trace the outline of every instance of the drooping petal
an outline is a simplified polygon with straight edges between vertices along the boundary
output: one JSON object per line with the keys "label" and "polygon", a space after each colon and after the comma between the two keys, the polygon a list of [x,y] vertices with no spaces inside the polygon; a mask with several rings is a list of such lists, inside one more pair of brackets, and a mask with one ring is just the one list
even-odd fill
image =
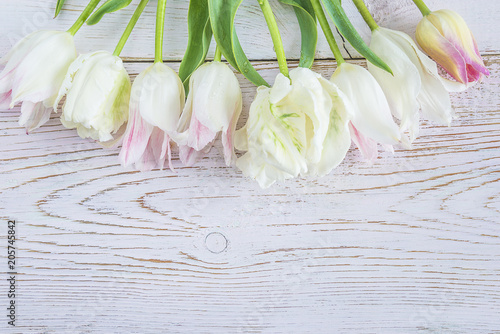
{"label": "drooping petal", "polygon": [[25,127],[27,133],[28,133],[38,128],[45,123],[50,119],[50,115],[52,111],[52,107],[46,107],[43,102],[39,102],[35,103],[28,101],[24,101],[21,108],[21,116],[19,120],[19,125]]}
{"label": "drooping petal", "polygon": [[186,145],[183,145],[179,146],[179,157],[181,161],[185,166],[190,167],[192,166],[201,159],[209,152],[211,147],[213,143],[210,143],[209,145],[202,150],[198,151],[191,147]]}
{"label": "drooping petal", "polygon": [[236,158],[234,151],[234,135],[236,128],[238,118],[235,114],[230,123],[230,127],[225,131],[223,131],[221,136],[224,154],[224,159],[227,166],[230,166]]}
{"label": "drooping petal", "polygon": [[140,160],[145,151],[150,139],[150,137],[153,131],[154,127],[142,118],[139,111],[139,106],[137,101],[131,103],[130,107],[129,120],[127,124],[127,129],[123,138],[122,146],[119,157],[123,166],[127,167]]}
{"label": "drooping petal", "polygon": [[170,158],[170,154],[169,139],[168,135],[162,130],[156,127],[155,126],[149,139],[149,141],[141,157],[135,163],[136,168],[141,171],[149,171],[155,169],[163,169],[164,165],[166,159],[168,154],[170,168],[172,169]]}
{"label": "drooping petal", "polygon": [[11,101],[11,91],[7,91],[9,92],[0,93],[0,109],[5,109],[10,107]]}
{"label": "drooping petal", "polygon": [[210,128],[207,127],[198,120],[195,114],[193,114],[190,122],[188,136],[187,141],[187,145],[198,151],[203,150],[209,143],[213,142],[216,136],[217,136],[217,132],[213,132]]}
{"label": "drooping petal", "polygon": [[365,136],[360,132],[350,123],[349,128],[351,135],[352,140],[360,150],[364,159],[371,162],[375,161],[378,156],[378,143],[373,140]]}

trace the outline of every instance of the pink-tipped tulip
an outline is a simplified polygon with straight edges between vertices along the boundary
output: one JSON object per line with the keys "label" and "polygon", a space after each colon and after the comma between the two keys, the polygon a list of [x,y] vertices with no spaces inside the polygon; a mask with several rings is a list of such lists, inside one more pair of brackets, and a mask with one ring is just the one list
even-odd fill
{"label": "pink-tipped tulip", "polygon": [[76,59],[77,55],[72,34],[67,32],[53,31],[37,31],[25,37],[14,46],[7,55],[0,60],[0,66],[5,66],[0,75],[0,108],[12,108],[19,103],[22,103],[19,125],[26,127],[27,134],[49,121],[53,106],[70,64]]}
{"label": "pink-tipped tulip", "polygon": [[424,17],[417,26],[416,37],[418,43],[426,53],[438,63],[454,78],[458,81],[465,84],[478,82],[482,79],[484,75],[489,75],[489,72],[485,66],[478,49],[476,41],[463,18],[457,13],[451,10],[438,10],[432,12]]}
{"label": "pink-tipped tulip", "polygon": [[149,67],[136,78],[132,87],[130,102],[129,118],[120,154],[120,159],[123,166],[135,165],[138,170],[147,171],[158,168],[162,169],[167,159],[169,167],[173,170],[170,151],[170,135],[176,130],[180,115],[184,104],[185,94],[182,82],[174,70],[163,63],[157,62]]}

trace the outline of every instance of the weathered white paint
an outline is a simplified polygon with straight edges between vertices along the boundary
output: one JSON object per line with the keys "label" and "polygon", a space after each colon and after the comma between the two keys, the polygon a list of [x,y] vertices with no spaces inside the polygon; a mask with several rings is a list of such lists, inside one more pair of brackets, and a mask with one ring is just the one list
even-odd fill
{"label": "weathered white paint", "polygon": [[[323,179],[297,179],[264,191],[233,168],[226,168],[216,149],[194,168],[183,168],[175,155],[176,173],[161,171],[141,173],[123,169],[117,162],[117,150],[106,150],[76,136],[74,131],[63,128],[55,115],[47,125],[28,137],[16,123],[19,109],[0,112],[1,219],[14,218],[18,221],[19,273],[19,333],[333,333],[414,333],[418,332],[459,333],[494,333],[500,329],[500,280],[499,167],[500,160],[498,98],[500,58],[486,57],[493,77],[464,93],[452,95],[459,117],[449,129],[425,123],[413,150],[397,149],[394,155],[384,154],[372,166],[360,161],[359,152],[353,149],[339,168]],[[274,63],[257,64],[270,82],[277,71]],[[255,90],[240,77],[247,107]],[[333,70],[331,62],[319,62],[315,68],[327,76]],[[147,64],[128,64],[131,73],[141,71]],[[1,225],[2,247],[4,247],[5,223]]]}
{"label": "weathered white paint", "polygon": [[[0,325],[1,333],[451,333],[500,333],[500,191],[500,120],[499,111],[500,56],[492,55],[485,57],[492,76],[464,93],[451,96],[459,117],[448,129],[423,121],[421,134],[412,151],[398,147],[394,155],[384,153],[372,166],[361,161],[358,150],[352,149],[343,163],[327,177],[316,179],[297,179],[263,190],[235,169],[226,167],[216,148],[194,168],[183,168],[174,153],[175,174],[167,170],[140,173],[120,167],[117,160],[117,150],[106,150],[76,136],[75,131],[63,128],[55,114],[47,125],[27,137],[17,123],[19,108],[0,111],[0,249],[5,255],[7,218],[18,220],[18,328],[8,329],[5,315]],[[0,6],[0,31],[18,31],[23,16],[41,6],[54,7],[52,2],[5,1]],[[107,19],[115,36],[105,38],[102,31],[91,28],[82,33],[82,51],[91,50],[93,45],[104,47],[117,36],[114,26],[127,16],[125,11]],[[127,57],[150,58],[152,40],[138,42],[150,29],[144,19],[130,46],[125,51]],[[476,27],[493,22],[498,6],[489,2],[489,11],[464,0],[449,3],[474,18],[484,11],[491,12]],[[478,38],[485,53],[497,53],[498,35],[479,29]],[[249,29],[244,41],[255,58],[265,51],[262,41]],[[240,125],[244,122],[256,89],[239,74],[246,106]],[[259,70],[270,83],[278,72],[275,62],[254,62]],[[333,72],[334,63],[320,60],[313,69],[328,77]],[[126,63],[133,76],[146,67],[148,62]],[[67,9],[56,24],[57,28],[72,20],[76,14]],[[254,5],[241,16],[253,24],[258,12]],[[172,42],[176,60],[183,50],[183,37]],[[6,283],[0,285],[0,308],[6,307]],[[184,2],[172,0],[168,6],[185,8]],[[22,11],[14,11],[16,2],[28,4]],[[68,0],[68,9],[76,9],[75,1]],[[4,34],[0,44],[1,53],[6,47]]]}

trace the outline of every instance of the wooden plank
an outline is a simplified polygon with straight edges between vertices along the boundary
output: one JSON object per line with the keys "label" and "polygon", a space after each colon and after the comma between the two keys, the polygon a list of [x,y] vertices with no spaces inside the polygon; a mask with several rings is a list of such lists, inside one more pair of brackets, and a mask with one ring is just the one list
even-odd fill
{"label": "wooden plank", "polygon": [[[0,6],[0,55],[4,55],[16,41],[28,33],[40,29],[53,29],[64,30],[69,28],[76,19],[85,5],[83,1],[68,0],[60,16],[52,21],[56,0],[18,0],[16,1],[1,1]],[[435,0],[428,0],[428,4],[432,9],[447,8],[454,9],[464,16],[477,38],[482,53],[491,54],[499,54],[500,36],[492,27],[498,26],[497,19],[500,15],[500,7],[497,2],[482,0],[473,1],[457,0],[450,2]],[[242,44],[250,60],[275,59],[271,40],[256,1],[244,1],[237,17],[237,29]],[[132,6],[118,13],[105,17],[99,25],[84,27],[77,35],[76,39],[79,51],[84,53],[102,49],[112,51],[133,11]],[[384,26],[404,31],[412,36],[421,15],[410,0],[372,0],[367,2],[378,21]],[[165,36],[165,60],[181,60],[187,44],[187,25],[186,18],[188,1],[168,1],[168,13]],[[148,6],[123,52],[122,56],[127,60],[154,59],[154,19],[156,3],[151,2]],[[299,28],[292,9],[276,1],[272,1],[283,37],[287,57],[296,60],[300,55],[300,39]],[[348,14],[364,38],[369,41],[369,31],[351,1],[345,1],[344,5]],[[332,55],[324,38],[320,33],[317,54],[318,58],[331,58]],[[356,51],[346,44],[345,57],[359,57]],[[211,56],[214,49],[212,44]],[[134,0],[133,5],[139,1]]]}
{"label": "wooden plank", "polygon": [[[413,150],[397,148],[394,155],[384,153],[373,165],[363,163],[357,150],[350,150],[345,161],[326,178],[298,179],[263,190],[232,167],[226,167],[216,148],[194,168],[183,168],[174,154],[174,164],[178,172],[156,171],[141,173],[120,167],[117,160],[117,150],[105,150],[62,127],[55,114],[45,127],[28,136],[16,123],[20,108],[0,112],[0,220],[16,219],[18,226],[18,325],[16,333],[412,333],[497,333],[500,329],[500,193],[500,118],[499,110],[500,56],[485,57],[492,76],[464,93],[452,95],[459,118],[449,127],[441,127],[425,121]],[[245,98],[243,122],[256,89],[239,75]],[[275,62],[257,62],[256,66],[270,82],[278,71]],[[331,61],[319,61],[314,69],[329,77],[335,67]],[[128,70],[135,75],[149,64],[129,63]],[[0,224],[1,247],[5,246],[6,224]],[[6,295],[1,293],[0,305],[6,305]]]}

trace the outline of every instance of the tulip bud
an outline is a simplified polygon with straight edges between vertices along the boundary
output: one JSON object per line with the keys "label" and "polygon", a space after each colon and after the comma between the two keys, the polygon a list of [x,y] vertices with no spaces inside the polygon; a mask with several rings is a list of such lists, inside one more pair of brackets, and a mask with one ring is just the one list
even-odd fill
{"label": "tulip bud", "polygon": [[484,75],[489,75],[489,71],[486,68],[479,52],[476,41],[463,18],[456,12],[449,10],[437,10],[424,17],[418,24],[416,32],[416,38],[418,43],[425,52],[439,64],[454,78],[463,84],[480,81]]}
{"label": "tulip bud", "polygon": [[52,31],[37,31],[27,36],[17,43],[5,57],[0,60],[0,65],[6,65],[0,75],[0,108],[8,107],[13,108],[17,103],[22,102],[21,113],[19,124],[26,127],[28,133],[47,122],[53,109],[53,105],[70,64],[75,60],[77,55],[72,35],[66,32]]}
{"label": "tulip bud", "polygon": [[128,74],[123,65],[122,60],[106,51],[99,51],[89,54],[81,55],[71,64],[54,106],[55,110],[61,98],[66,94],[66,100],[62,108],[61,123],[68,128],[76,128],[81,138],[91,138],[104,143],[117,139],[113,137],[127,120],[131,85]]}
{"label": "tulip bud", "polygon": [[222,131],[222,142],[224,149],[225,164],[230,165],[234,157],[233,138],[236,125],[242,109],[242,95],[238,80],[231,69],[224,63],[215,61],[201,66],[192,74],[189,84],[189,92],[186,104],[179,123],[179,132],[175,139],[179,147],[180,160],[185,164],[189,166],[194,164],[198,158],[209,151],[218,133]]}

